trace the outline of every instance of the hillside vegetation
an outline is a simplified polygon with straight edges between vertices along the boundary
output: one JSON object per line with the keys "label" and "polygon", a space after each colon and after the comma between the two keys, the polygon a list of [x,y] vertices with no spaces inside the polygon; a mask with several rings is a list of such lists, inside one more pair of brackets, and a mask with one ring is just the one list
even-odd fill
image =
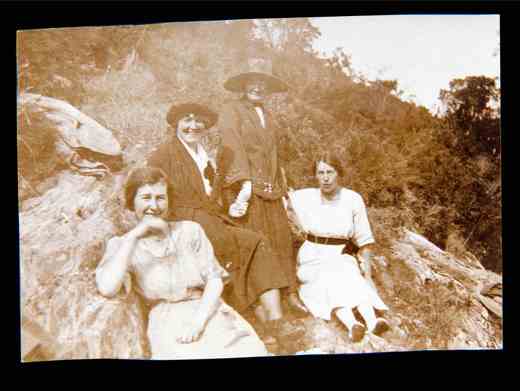
{"label": "hillside vegetation", "polygon": [[[305,19],[260,20],[256,26],[250,21],[183,23],[137,27],[26,31],[18,35],[19,90],[42,94],[67,101],[112,130],[124,149],[127,165],[139,162],[164,138],[166,130],[165,114],[172,103],[190,101],[205,102],[217,110],[233,95],[221,87],[226,78],[241,71],[244,63],[251,56],[269,57],[273,60],[275,72],[292,87],[290,93],[275,97],[269,102],[281,130],[281,157],[287,171],[289,184],[296,188],[314,184],[309,162],[318,149],[333,148],[342,156],[347,175],[344,184],[362,194],[367,202],[378,239],[383,247],[395,228],[406,226],[416,230],[440,247],[464,255],[469,250],[488,268],[498,271],[502,268],[501,237],[501,205],[499,112],[490,109],[490,101],[498,102],[499,93],[494,80],[477,76],[453,81],[450,90],[440,92],[447,111],[443,116],[433,116],[427,109],[402,100],[397,80],[367,80],[350,68],[349,56],[339,49],[332,57],[324,59],[312,50],[312,43],[321,33]],[[19,126],[19,182],[25,198],[39,194],[38,188],[49,173],[63,166],[52,150],[54,136],[49,127]],[[218,144],[218,129],[214,129],[207,142],[214,146]],[[21,114],[20,121],[29,120]]]}

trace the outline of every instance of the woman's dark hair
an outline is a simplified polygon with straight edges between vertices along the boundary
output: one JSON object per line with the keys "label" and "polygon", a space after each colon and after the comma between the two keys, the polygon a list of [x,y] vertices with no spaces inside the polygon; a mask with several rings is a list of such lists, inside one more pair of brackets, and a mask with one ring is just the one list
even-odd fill
{"label": "woman's dark hair", "polygon": [[333,167],[337,171],[338,176],[343,177],[344,175],[344,171],[339,158],[335,153],[328,151],[326,152],[322,152],[316,155],[313,161],[313,175],[316,176],[317,167],[319,162],[323,162]]}
{"label": "woman's dark hair", "polygon": [[171,205],[173,194],[173,188],[167,176],[162,169],[154,167],[140,167],[132,170],[129,174],[126,181],[124,189],[125,203],[126,208],[134,212],[134,202],[135,196],[139,188],[145,185],[153,185],[159,183],[165,183],[167,187],[167,192],[169,201],[169,205]]}

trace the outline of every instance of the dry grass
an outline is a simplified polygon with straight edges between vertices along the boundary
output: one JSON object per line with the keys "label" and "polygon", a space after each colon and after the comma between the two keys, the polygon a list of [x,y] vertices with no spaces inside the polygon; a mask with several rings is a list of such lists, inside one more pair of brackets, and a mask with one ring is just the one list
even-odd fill
{"label": "dry grass", "polygon": [[163,140],[167,129],[165,118],[170,103],[167,98],[158,93],[157,87],[158,83],[148,68],[142,65],[137,64],[124,71],[111,70],[102,75],[84,81],[85,90],[87,94],[80,109],[112,131],[124,150],[125,159],[127,163],[132,164],[139,162],[143,156],[148,153]]}
{"label": "dry grass", "polygon": [[387,270],[393,282],[393,289],[391,293],[381,289],[380,294],[390,308],[394,317],[397,313],[402,321],[401,327],[410,337],[402,343],[412,349],[439,348],[447,348],[449,342],[456,334],[460,327],[460,320],[464,318],[468,311],[471,304],[470,296],[465,297],[458,294],[453,286],[447,286],[435,281],[427,281],[423,286],[416,280],[416,273],[386,250],[385,255],[389,265]]}

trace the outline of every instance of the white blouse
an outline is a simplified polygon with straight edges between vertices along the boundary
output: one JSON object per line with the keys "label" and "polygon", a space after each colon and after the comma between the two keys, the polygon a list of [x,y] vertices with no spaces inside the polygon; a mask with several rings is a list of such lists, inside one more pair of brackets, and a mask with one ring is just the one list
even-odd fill
{"label": "white blouse", "polygon": [[255,110],[257,113],[259,117],[262,127],[264,128],[266,127],[264,113],[261,107],[255,106]]}
{"label": "white blouse", "polygon": [[345,188],[341,188],[338,201],[329,202],[324,202],[319,188],[307,188],[294,191],[289,193],[291,205],[297,217],[302,228],[308,233],[318,236],[334,238],[351,239],[359,247],[375,242],[370,226],[365,205],[361,196],[357,193],[351,190]]}
{"label": "white blouse", "polygon": [[[200,292],[211,278],[220,278],[225,279],[230,276],[220,265],[215,257],[212,245],[199,224],[191,221],[170,222],[170,244],[167,253],[162,256],[153,255],[147,250],[146,239],[140,239],[133,252],[129,268],[129,272],[134,274],[137,285],[137,291],[148,300],[166,300],[172,302],[187,300],[196,296],[200,296]],[[101,272],[104,264],[116,254],[122,244],[123,237],[113,237],[108,242],[104,257],[97,268],[96,273]]]}
{"label": "white blouse", "polygon": [[211,160],[202,146],[199,143],[196,150],[194,150],[187,145],[182,139],[178,137],[178,138],[185,148],[196,164],[201,176],[206,194],[211,196],[212,188],[209,179],[205,177],[204,172],[205,168],[209,163],[215,170],[215,165]]}

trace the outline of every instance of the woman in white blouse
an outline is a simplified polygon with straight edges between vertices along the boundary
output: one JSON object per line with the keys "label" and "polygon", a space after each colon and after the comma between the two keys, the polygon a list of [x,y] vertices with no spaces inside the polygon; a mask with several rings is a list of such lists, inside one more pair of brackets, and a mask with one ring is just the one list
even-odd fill
{"label": "woman in white blouse", "polygon": [[[366,331],[376,334],[381,334],[389,328],[385,319],[376,317],[375,309],[384,311],[388,309],[379,296],[372,281],[370,264],[372,254],[371,245],[374,241],[363,199],[358,193],[340,186],[337,180],[344,175],[338,158],[330,153],[324,153],[315,160],[313,168],[320,188],[308,188],[295,191],[289,193],[289,214],[305,235],[306,240],[300,249],[298,255],[297,275],[301,283],[299,290],[300,297],[313,315],[329,321],[333,312],[348,329],[351,340],[356,342],[362,340]],[[353,312],[356,307],[366,326],[356,320]],[[361,271],[358,265],[358,259],[361,265]]]}
{"label": "woman in white blouse", "polygon": [[268,352],[252,327],[234,310],[221,300],[223,281],[228,275],[215,258],[212,246],[200,225],[188,220],[171,222],[165,221],[170,205],[171,185],[163,171],[157,168],[136,168],[130,173],[125,186],[126,207],[135,213],[139,223],[123,236],[110,238],[104,256],[96,270],[96,281],[99,292],[106,297],[113,297],[130,281],[129,272],[135,276],[136,289],[152,307],[149,316],[147,332],[151,348],[152,359],[179,359],[266,356]]}

